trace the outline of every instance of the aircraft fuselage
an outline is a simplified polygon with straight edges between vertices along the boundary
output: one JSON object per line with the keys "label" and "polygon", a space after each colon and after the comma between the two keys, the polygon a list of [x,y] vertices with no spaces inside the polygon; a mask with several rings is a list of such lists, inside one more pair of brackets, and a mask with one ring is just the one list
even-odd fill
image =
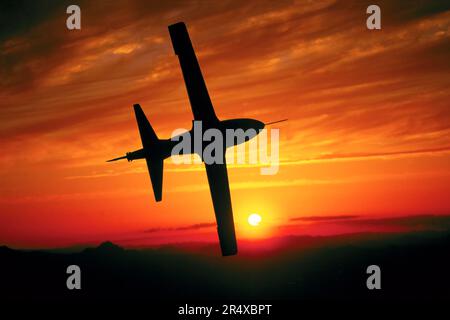
{"label": "aircraft fuselage", "polygon": [[[127,160],[131,161],[139,159],[143,159],[149,156],[145,152],[157,152],[162,155],[162,158],[165,159],[171,156],[174,146],[184,139],[190,139],[191,145],[188,152],[182,149],[181,155],[198,153],[201,158],[204,148],[212,142],[210,141],[205,141],[204,134],[207,130],[211,129],[220,131],[223,137],[224,151],[228,148],[245,142],[256,136],[264,127],[264,123],[258,120],[246,118],[241,118],[239,119],[233,119],[218,121],[215,123],[204,123],[201,121],[193,121],[193,126],[191,130],[184,132],[169,139],[160,139],[158,145],[153,149],[148,151],[143,148],[135,151],[129,152],[126,155]],[[197,145],[198,141],[201,141],[201,146]]]}

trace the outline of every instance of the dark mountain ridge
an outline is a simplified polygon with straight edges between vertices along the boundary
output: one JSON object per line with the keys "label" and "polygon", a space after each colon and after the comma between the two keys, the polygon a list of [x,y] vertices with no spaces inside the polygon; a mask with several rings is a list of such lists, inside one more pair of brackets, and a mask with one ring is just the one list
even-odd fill
{"label": "dark mountain ridge", "polygon": [[[450,232],[434,232],[397,235],[352,235],[328,237],[288,237],[275,248],[254,253],[255,247],[244,247],[241,254],[235,257],[222,258],[215,245],[205,245],[187,249],[168,246],[150,249],[124,249],[110,242],[106,242],[95,248],[88,248],[76,253],[53,253],[42,251],[23,251],[0,247],[0,282],[2,286],[2,295],[8,300],[41,300],[86,301],[110,299],[166,300],[193,299],[217,300],[222,299],[238,299],[367,300],[450,299],[450,261],[448,252],[450,248]],[[380,266],[382,274],[382,290],[368,290],[366,286],[366,268],[373,264]],[[81,268],[82,290],[67,290],[67,267],[74,264]]]}

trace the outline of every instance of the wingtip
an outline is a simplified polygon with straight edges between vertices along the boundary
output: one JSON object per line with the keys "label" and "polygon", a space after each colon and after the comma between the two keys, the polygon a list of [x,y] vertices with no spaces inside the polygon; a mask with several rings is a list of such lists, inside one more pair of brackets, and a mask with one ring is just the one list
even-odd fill
{"label": "wingtip", "polygon": [[237,255],[238,251],[237,252],[237,247],[235,250],[224,252],[222,252],[222,256],[224,257],[233,256]]}
{"label": "wingtip", "polygon": [[169,25],[168,27],[169,31],[175,28],[183,26],[186,27],[186,26],[185,22],[181,21],[174,23]]}

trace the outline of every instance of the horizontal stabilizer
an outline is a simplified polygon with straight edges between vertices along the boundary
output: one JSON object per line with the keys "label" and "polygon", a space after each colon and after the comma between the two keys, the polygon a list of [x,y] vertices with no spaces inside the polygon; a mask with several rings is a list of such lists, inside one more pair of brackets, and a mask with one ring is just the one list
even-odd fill
{"label": "horizontal stabilizer", "polygon": [[160,152],[159,144],[159,140],[154,130],[150,124],[139,104],[135,104],[134,107],[135,114],[143,147],[143,151],[147,164],[156,201],[161,201],[162,199],[163,164],[163,158]]}
{"label": "horizontal stabilizer", "polygon": [[158,202],[162,200],[162,194],[163,172],[163,163],[164,165],[163,159],[158,159],[152,160],[154,159],[147,158],[146,161],[147,161],[147,165],[150,175],[151,181],[153,188],[155,200],[156,201]]}

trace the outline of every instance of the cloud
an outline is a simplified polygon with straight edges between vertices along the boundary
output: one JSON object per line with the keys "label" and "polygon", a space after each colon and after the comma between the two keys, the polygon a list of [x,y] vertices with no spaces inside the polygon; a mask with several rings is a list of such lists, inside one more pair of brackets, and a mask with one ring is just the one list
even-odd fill
{"label": "cloud", "polygon": [[[403,173],[405,172],[387,174],[387,173],[375,175],[355,175],[345,178],[313,179],[286,179],[275,176],[271,176],[271,179],[267,180],[260,178],[256,180],[250,180],[238,182],[230,182],[230,188],[233,190],[250,189],[280,188],[306,186],[324,186],[331,185],[354,184],[359,184],[363,182],[385,182],[395,180],[401,181],[407,178],[422,178],[429,177],[433,178],[440,177],[448,177],[450,173],[444,172],[431,172],[411,173]],[[179,185],[166,191],[169,192],[179,192],[188,193],[209,190],[209,186],[206,182],[202,184],[191,184]]]}
{"label": "cloud", "polygon": [[[441,191],[448,182],[448,149],[450,143],[449,38],[450,9],[448,1],[378,1],[382,11],[382,31],[370,32],[365,27],[367,1],[352,0],[286,1],[248,1],[226,0],[211,4],[201,1],[78,1],[82,14],[82,31],[70,31],[65,28],[66,6],[73,3],[65,0],[58,2],[3,1],[0,5],[0,144],[0,178],[6,182],[0,186],[2,216],[19,222],[16,227],[26,231],[25,211],[41,216],[50,202],[62,198],[75,211],[86,198],[111,199],[102,203],[120,211],[127,205],[115,196],[121,186],[120,193],[128,196],[151,192],[148,177],[133,177],[129,172],[147,175],[144,163],[106,164],[106,160],[140,148],[141,144],[132,109],[134,103],[141,104],[159,137],[168,138],[173,129],[191,126],[192,115],[182,76],[167,30],[169,23],[186,21],[214,105],[220,119],[241,117],[256,118],[264,122],[289,118],[280,128],[280,156],[282,169],[276,179],[257,179],[245,175],[250,171],[242,170],[230,180],[232,189],[261,188],[261,197],[266,197],[272,188],[291,187],[294,194],[300,186],[341,184],[343,193],[361,186],[360,182],[377,180],[389,189],[389,179],[433,178],[433,183],[427,184],[415,181],[405,193],[405,197],[424,191]],[[176,180],[169,174],[165,178],[172,192],[207,191],[208,185],[189,172],[205,169],[169,167],[167,171],[179,174]],[[102,215],[97,208],[87,208],[82,210],[94,220]],[[438,205],[443,210],[448,207],[448,200],[443,199]],[[278,190],[277,197],[284,200],[288,193]],[[370,208],[376,211],[382,205],[378,203]],[[423,199],[422,206],[432,205]],[[37,209],[32,203],[43,203]]]}
{"label": "cloud", "polygon": [[[290,166],[305,165],[315,163],[322,163],[338,161],[361,161],[371,159],[392,159],[404,157],[414,157],[427,155],[429,156],[446,154],[450,153],[450,147],[443,147],[441,148],[436,148],[412,150],[398,151],[394,152],[378,153],[363,152],[344,154],[323,154],[315,158],[310,159],[290,160],[280,161],[278,166]],[[110,169],[105,169],[101,171],[95,171],[91,173],[82,175],[73,175],[65,177],[65,179],[85,179],[109,177],[140,173],[148,173],[148,169],[145,167],[124,169],[117,171]],[[185,164],[177,165],[170,165],[170,159],[168,159],[168,167],[164,168],[164,172],[176,173],[199,172],[203,172],[205,169],[203,165],[189,165]],[[227,163],[227,169],[243,169],[269,167],[267,163],[253,164],[233,164]],[[310,184],[331,183],[331,181],[320,180],[322,181],[309,181]],[[301,180],[295,184],[308,184],[306,180]],[[194,187],[190,191],[198,189]],[[173,190],[175,193],[178,189]]]}
{"label": "cloud", "polygon": [[[347,215],[325,216],[317,216],[295,217],[288,220],[291,223],[280,227],[283,228],[289,228],[293,230],[297,227],[303,232],[309,232],[313,233],[323,229],[329,232],[350,233],[383,231],[387,232],[408,231],[445,231],[450,230],[450,215],[446,214],[439,215],[427,214],[421,215],[406,215],[394,217],[390,216],[378,216],[372,217],[365,215]],[[305,228],[304,222],[308,222]]]}
{"label": "cloud", "polygon": [[360,216],[352,215],[337,215],[335,216],[309,216],[295,217],[290,219],[290,221],[310,222],[335,221],[338,220],[349,220],[354,219],[359,217]]}
{"label": "cloud", "polygon": [[416,215],[414,216],[388,217],[389,218],[365,218],[354,220],[347,222],[350,224],[361,226],[365,225],[378,226],[392,226],[401,227],[420,230],[450,230],[450,215]]}
{"label": "cloud", "polygon": [[213,223],[196,223],[198,224],[194,224],[185,226],[170,228],[152,228],[145,230],[144,229],[144,233],[152,233],[163,232],[182,231],[186,231],[202,229],[214,227],[217,224]]}
{"label": "cloud", "polygon": [[[384,52],[390,48],[400,49],[407,43],[417,45],[413,34],[422,32],[425,36],[419,40],[445,43],[445,12],[445,3],[429,4],[410,2],[393,5],[388,2],[381,3],[386,12],[386,25],[395,23],[396,28],[387,30],[382,37],[365,39],[354,23],[364,17],[359,11],[365,5],[357,2],[325,1],[298,4],[287,1],[254,3],[227,1],[221,6],[190,5],[183,2],[173,1],[163,4],[118,1],[101,7],[91,2],[81,2],[84,28],[81,33],[71,33],[64,28],[64,3],[33,8],[17,5],[10,17],[19,17],[26,7],[30,20],[23,27],[12,18],[4,35],[5,41],[3,79],[8,87],[23,91],[26,87],[41,91],[38,98],[28,104],[22,99],[6,96],[6,106],[1,115],[10,119],[9,124],[0,131],[0,136],[17,136],[65,132],[77,125],[82,125],[87,133],[95,129],[88,122],[94,118],[110,124],[117,123],[117,113],[127,115],[131,96],[136,100],[148,100],[159,109],[169,101],[165,92],[180,92],[180,100],[186,103],[185,93],[176,89],[182,85],[176,60],[172,53],[165,25],[178,16],[185,16],[201,60],[207,67],[204,71],[217,99],[233,110],[232,104],[243,99],[257,104],[259,99],[274,100],[281,95],[293,98],[294,83],[300,83],[299,102],[306,107],[311,99],[320,104],[322,100],[348,97],[345,88],[354,87],[353,96],[380,90],[378,85],[368,90],[364,85],[380,78],[390,79],[391,83],[386,84],[387,91],[399,86],[400,81],[388,76],[385,69],[376,68],[379,78],[375,79],[369,74],[376,69],[366,60],[379,55],[392,61]],[[334,131],[341,129],[350,132],[382,127],[389,119],[370,116],[377,109],[370,105],[356,113],[352,109],[363,105],[356,104],[325,111],[315,107],[313,116],[326,112],[329,116],[316,127]],[[324,78],[333,67],[337,74],[348,73],[347,64],[352,64],[353,78]],[[403,61],[414,61],[415,68],[421,67],[416,60],[428,61],[430,56],[402,55]],[[280,108],[274,105],[272,110],[262,106],[249,112],[276,112]],[[292,118],[303,118],[312,125],[311,117],[303,112],[295,113]],[[414,29],[409,34],[401,30],[399,25]],[[30,123],[26,116],[31,111],[35,115]],[[443,39],[431,37],[444,31]],[[172,112],[174,104],[170,103],[165,112]],[[203,30],[216,29],[213,36]],[[245,97],[240,93],[243,87],[247,87]],[[365,79],[360,78],[362,69],[366,71]],[[365,121],[354,121],[356,117],[363,116]],[[395,51],[392,55],[397,60],[400,56]],[[391,114],[398,119],[400,115],[396,112]],[[64,95],[58,93],[63,85]],[[156,95],[164,97],[156,101]],[[427,55],[437,51],[433,48]]]}
{"label": "cloud", "polygon": [[397,151],[393,152],[377,153],[372,153],[368,152],[366,153],[360,152],[362,153],[344,154],[328,154],[322,155],[312,160],[327,160],[354,159],[377,158],[389,158],[405,156],[410,156],[428,154],[435,154],[450,153],[450,147],[439,147],[435,148],[413,150]]}

